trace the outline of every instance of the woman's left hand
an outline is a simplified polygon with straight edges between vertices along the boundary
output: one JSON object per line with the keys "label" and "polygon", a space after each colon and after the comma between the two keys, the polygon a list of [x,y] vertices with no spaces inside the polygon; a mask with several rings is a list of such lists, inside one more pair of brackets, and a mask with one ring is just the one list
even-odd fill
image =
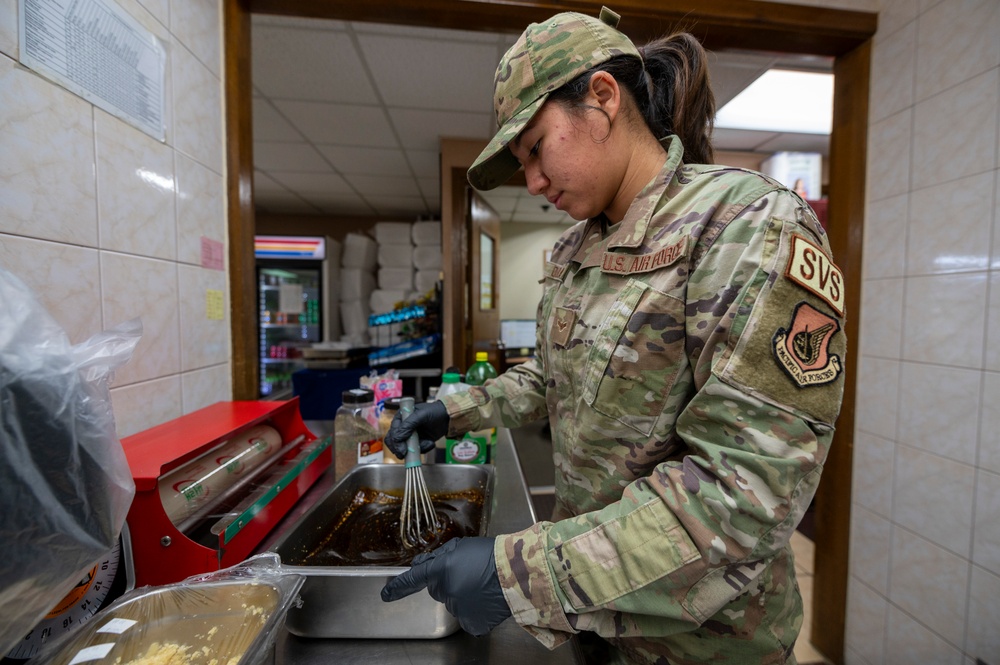
{"label": "woman's left hand", "polygon": [[426,588],[433,599],[445,604],[446,609],[457,618],[461,627],[474,636],[484,635],[512,615],[500,585],[494,557],[494,538],[480,537],[469,537],[450,540],[438,549],[416,556],[410,569],[389,581],[381,591],[381,599],[386,602],[398,600]]}

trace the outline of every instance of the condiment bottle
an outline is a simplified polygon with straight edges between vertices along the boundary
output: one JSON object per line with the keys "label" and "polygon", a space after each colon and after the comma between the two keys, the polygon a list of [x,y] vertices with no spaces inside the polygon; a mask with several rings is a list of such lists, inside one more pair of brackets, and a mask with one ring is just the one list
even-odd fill
{"label": "condiment bottle", "polygon": [[335,480],[339,480],[356,465],[380,462],[382,458],[382,439],[374,421],[374,391],[364,388],[356,388],[342,392],[342,403],[335,416],[334,425],[334,443],[335,453],[334,468]]}
{"label": "condiment bottle", "polygon": [[[487,449],[489,438],[489,429],[484,431],[470,432],[458,439],[445,438],[445,462],[451,464],[479,464],[487,462]],[[450,394],[464,392],[469,389],[469,385],[460,381],[458,373],[445,373],[442,378],[442,382],[437,395],[439,400]]]}
{"label": "condiment bottle", "polygon": [[[470,366],[465,376],[466,383],[470,386],[480,386],[484,384],[489,380],[498,377],[497,370],[489,363],[488,356],[488,352],[476,352],[474,364]],[[495,457],[496,428],[491,428],[472,433],[469,436],[482,436],[483,432],[489,431],[487,449],[487,461],[493,461]]]}

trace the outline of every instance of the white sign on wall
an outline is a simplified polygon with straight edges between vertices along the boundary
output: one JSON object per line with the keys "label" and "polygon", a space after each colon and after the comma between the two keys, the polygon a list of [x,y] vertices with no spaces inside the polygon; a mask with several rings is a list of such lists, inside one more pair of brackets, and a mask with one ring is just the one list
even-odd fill
{"label": "white sign on wall", "polygon": [[789,188],[799,193],[804,199],[811,200],[821,199],[822,193],[822,155],[818,153],[792,152],[780,152],[773,155],[762,163],[760,171],[774,178]]}
{"label": "white sign on wall", "polygon": [[160,141],[165,141],[165,85],[166,51],[155,35],[141,27],[131,16],[109,0],[20,0],[19,24],[20,62],[101,108],[135,126]]}

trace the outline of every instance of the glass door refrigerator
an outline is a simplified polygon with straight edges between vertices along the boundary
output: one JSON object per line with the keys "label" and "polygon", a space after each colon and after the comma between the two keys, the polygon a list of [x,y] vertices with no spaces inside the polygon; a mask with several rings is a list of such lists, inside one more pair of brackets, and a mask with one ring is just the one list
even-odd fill
{"label": "glass door refrigerator", "polygon": [[323,295],[325,247],[325,238],[266,236],[255,236],[255,245],[258,304],[260,397],[266,399],[287,399],[292,397],[292,374],[305,367],[302,350],[323,339]]}

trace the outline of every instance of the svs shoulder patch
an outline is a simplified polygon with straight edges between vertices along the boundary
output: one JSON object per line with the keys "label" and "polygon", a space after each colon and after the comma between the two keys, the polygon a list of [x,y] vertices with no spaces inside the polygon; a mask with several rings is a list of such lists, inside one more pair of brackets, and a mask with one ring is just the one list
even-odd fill
{"label": "svs shoulder patch", "polygon": [[820,248],[799,235],[793,234],[790,239],[792,244],[785,273],[788,278],[822,299],[834,309],[838,315],[844,316],[844,279],[841,271],[825,254]]}
{"label": "svs shoulder patch", "polygon": [[840,324],[836,319],[820,311],[803,300],[796,306],[788,327],[778,329],[772,340],[774,353],[779,365],[785,372],[800,388],[826,384],[836,380],[843,370],[839,356],[829,353],[830,340],[840,329]]}

